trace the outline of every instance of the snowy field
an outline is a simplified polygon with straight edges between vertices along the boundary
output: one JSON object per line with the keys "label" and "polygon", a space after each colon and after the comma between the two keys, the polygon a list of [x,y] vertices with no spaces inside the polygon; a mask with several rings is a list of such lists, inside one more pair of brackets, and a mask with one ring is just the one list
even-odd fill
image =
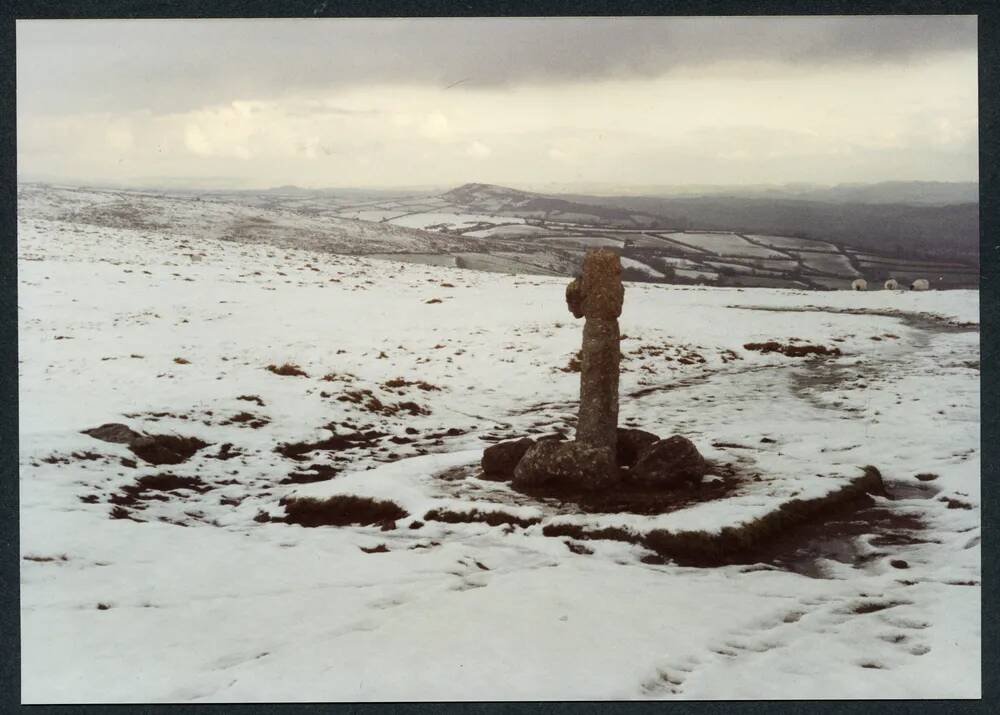
{"label": "snowy field", "polygon": [[[980,508],[978,291],[826,292],[627,284],[622,326],[621,422],[661,434],[686,434],[706,457],[747,477],[724,498],[656,516],[569,513],[480,478],[475,465],[491,440],[572,428],[579,375],[564,369],[580,346],[581,326],[564,307],[565,278],[480,272],[222,240],[160,228],[96,226],[46,215],[19,221],[20,503],[22,698],[25,703],[571,699],[974,698],[980,695]],[[631,529],[716,530],[768,513],[789,500],[823,493],[858,476],[868,463],[880,469],[890,491],[875,504],[907,528],[851,537],[843,559],[831,549],[810,560],[698,568],[659,563],[638,544],[544,536],[545,525],[570,522]],[[392,500],[408,513],[394,527],[304,527],[276,521],[287,495],[354,494]],[[142,432],[197,437],[209,444],[181,465],[149,465],[122,446],[80,432],[112,421]],[[435,522],[424,513],[440,508],[503,511],[531,523],[525,526]],[[771,341],[837,347],[841,355],[807,360],[745,349],[745,343]],[[187,484],[137,502],[121,498],[142,478],[166,473]],[[348,446],[291,454],[286,445],[322,443],[333,435],[354,435]],[[266,368],[288,363],[304,374],[279,375]]]}
{"label": "snowy field", "polygon": [[722,256],[762,258],[766,259],[781,258],[784,254],[773,251],[765,247],[755,245],[732,233],[722,233],[675,232],[664,235],[675,241]]}

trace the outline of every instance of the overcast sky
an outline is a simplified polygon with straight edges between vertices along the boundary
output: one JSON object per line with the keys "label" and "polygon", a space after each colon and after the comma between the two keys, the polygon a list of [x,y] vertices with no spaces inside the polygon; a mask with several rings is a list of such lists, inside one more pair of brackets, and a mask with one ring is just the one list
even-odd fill
{"label": "overcast sky", "polygon": [[529,188],[552,184],[650,185],[866,182],[888,180],[978,180],[977,49],[975,17],[899,17],[827,18],[425,19],[18,21],[17,28],[18,169],[21,177],[128,184],[168,182],[198,186],[448,186],[476,180]]}

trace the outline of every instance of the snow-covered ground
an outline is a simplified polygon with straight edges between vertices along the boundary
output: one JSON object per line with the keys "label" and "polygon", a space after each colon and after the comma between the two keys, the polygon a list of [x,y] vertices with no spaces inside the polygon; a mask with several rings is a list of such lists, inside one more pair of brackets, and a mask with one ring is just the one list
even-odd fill
{"label": "snow-covered ground", "polygon": [[[486,440],[572,427],[579,375],[563,369],[579,347],[581,326],[564,307],[565,278],[488,273],[226,241],[178,230],[99,226],[35,214],[19,221],[20,463],[23,702],[173,702],[598,698],[926,698],[980,696],[979,334],[977,292],[820,292],[628,284],[623,317],[622,421],[665,435],[687,434],[707,458],[755,476],[722,499],[655,517],[563,514],[475,474]],[[613,541],[575,542],[543,535],[544,524],[575,521],[635,529],[718,530],[856,477],[866,463],[879,467],[895,498],[876,501],[913,527],[897,543],[863,536],[853,545],[863,560],[820,559],[810,575],[758,563],[704,569],[649,563],[641,546]],[[387,532],[374,527],[304,527],[254,518],[283,513],[282,496],[354,493],[393,500],[410,513]],[[95,440],[80,430],[118,421],[140,431],[199,437],[210,444],[182,465],[149,466],[122,445]],[[164,492],[122,512],[114,500],[140,477],[164,473],[200,480],[201,488]],[[430,521],[426,508],[498,510],[541,521],[525,528]],[[383,435],[340,452],[315,450],[300,462],[275,451],[280,445],[373,430]],[[842,356],[811,361],[744,349],[745,343],[770,341],[839,347]],[[329,481],[287,483],[313,465],[340,471]],[[266,367],[296,364],[305,375],[281,376]]]}

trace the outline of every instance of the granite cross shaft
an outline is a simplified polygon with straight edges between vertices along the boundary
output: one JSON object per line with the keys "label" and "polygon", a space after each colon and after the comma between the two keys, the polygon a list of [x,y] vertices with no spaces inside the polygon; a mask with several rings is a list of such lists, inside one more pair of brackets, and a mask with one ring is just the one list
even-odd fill
{"label": "granite cross shaft", "polygon": [[569,309],[574,316],[585,318],[582,341],[580,399],[576,441],[589,447],[610,449],[613,456],[616,449],[619,399],[620,337],[618,318],[621,313],[624,295],[621,264],[618,254],[606,249],[590,250],[585,256],[582,275],[573,280],[566,288],[566,299]]}

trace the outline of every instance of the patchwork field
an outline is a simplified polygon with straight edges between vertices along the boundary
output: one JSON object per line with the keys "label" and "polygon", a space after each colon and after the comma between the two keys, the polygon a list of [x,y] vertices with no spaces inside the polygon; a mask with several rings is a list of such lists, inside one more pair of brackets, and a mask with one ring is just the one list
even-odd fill
{"label": "patchwork field", "polygon": [[262,192],[144,192],[25,184],[19,187],[19,203],[25,216],[79,225],[157,230],[169,236],[200,236],[341,254],[379,256],[422,264],[430,262],[497,272],[572,275],[578,271],[585,248],[611,246],[630,261],[632,280],[669,284],[744,287],[776,287],[848,290],[855,278],[866,277],[872,290],[892,276],[906,289],[919,277],[938,289],[978,287],[978,266],[877,254],[821,240],[720,231],[672,230],[666,219],[619,209],[575,203],[501,187],[472,184],[438,195],[366,195],[355,190],[341,194],[298,190]]}

